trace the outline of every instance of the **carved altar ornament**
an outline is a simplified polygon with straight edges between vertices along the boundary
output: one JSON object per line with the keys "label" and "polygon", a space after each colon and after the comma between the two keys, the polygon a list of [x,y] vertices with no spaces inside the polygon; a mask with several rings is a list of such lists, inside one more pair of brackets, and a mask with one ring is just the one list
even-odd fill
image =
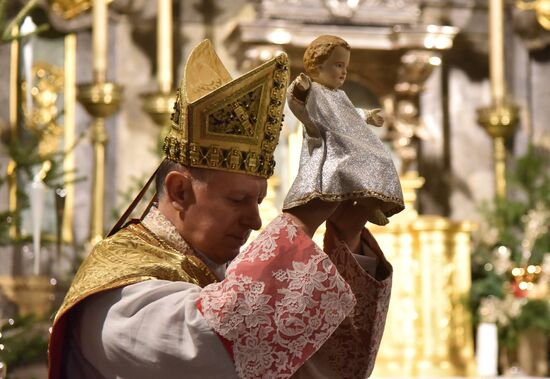
{"label": "carved altar ornament", "polygon": [[[64,81],[64,70],[59,67],[43,62],[38,62],[33,65],[30,87],[32,103],[32,107],[26,107],[26,97],[22,96],[23,106],[27,127],[35,133],[36,133],[40,141],[39,146],[39,154],[43,157],[50,155],[57,151],[63,127],[56,122],[60,114],[57,105],[58,95],[63,91]],[[27,91],[28,82],[22,82],[23,91]]]}
{"label": "carved altar ornament", "polygon": [[[48,14],[48,22],[54,30],[65,33],[75,32],[91,28],[92,24],[92,14],[91,9],[93,4],[93,0],[38,0],[38,5]],[[156,18],[156,1],[138,0],[104,0],[109,8],[109,17],[116,19],[118,15],[131,15],[134,22],[140,22]],[[15,0],[25,4],[26,0]]]}
{"label": "carved altar ornament", "polygon": [[[50,0],[52,11],[66,20],[72,19],[89,10],[92,6],[93,0]],[[113,0],[106,0],[107,4],[113,2]]]}
{"label": "carved altar ornament", "polygon": [[516,3],[516,7],[521,10],[532,10],[535,12],[538,23],[545,29],[550,31],[550,0],[536,0],[532,1],[518,0]]}
{"label": "carved altar ornament", "polygon": [[531,1],[519,0],[516,3],[516,8],[513,15],[514,29],[520,36],[529,50],[537,50],[542,49],[550,44],[550,0],[535,0]]}
{"label": "carved altar ornament", "polygon": [[418,102],[418,96],[422,92],[424,84],[435,68],[442,63],[439,54],[425,50],[412,50],[401,57],[401,65],[398,70],[397,82],[394,87],[395,94],[387,96],[382,100],[388,129],[385,139],[389,141],[401,160],[400,174],[403,175],[412,168],[417,159],[417,140],[427,140],[431,137],[419,115]]}
{"label": "carved altar ornament", "polygon": [[414,207],[417,191],[425,180],[412,170],[401,176],[406,208],[386,227],[373,225],[370,229],[393,264],[395,276],[401,278],[393,287],[386,327],[378,355],[373,377],[430,377],[473,376],[475,369],[473,342],[470,314],[463,301],[471,286],[471,232],[475,226],[470,222],[456,222],[443,217],[418,214]]}
{"label": "carved altar ornament", "polygon": [[398,80],[395,89],[397,93],[404,93],[410,95],[417,95],[422,91],[424,82],[429,78],[435,68],[441,64],[441,59],[439,54],[428,50],[411,50],[401,57],[401,65],[398,70]]}
{"label": "carved altar ornament", "polygon": [[297,20],[309,23],[325,23],[340,19],[353,24],[376,24],[380,25],[415,24],[420,20],[419,0],[304,0],[300,1],[292,0],[263,0],[256,2],[258,13],[262,19]]}
{"label": "carved altar ornament", "polygon": [[252,46],[245,51],[243,60],[240,67],[242,71],[248,71],[274,58],[280,54],[284,52],[279,45],[272,45],[264,44],[262,45],[256,45]]}
{"label": "carved altar ornament", "polygon": [[333,16],[340,18],[352,18],[359,6],[363,1],[361,0],[324,0],[324,4],[328,9]]}

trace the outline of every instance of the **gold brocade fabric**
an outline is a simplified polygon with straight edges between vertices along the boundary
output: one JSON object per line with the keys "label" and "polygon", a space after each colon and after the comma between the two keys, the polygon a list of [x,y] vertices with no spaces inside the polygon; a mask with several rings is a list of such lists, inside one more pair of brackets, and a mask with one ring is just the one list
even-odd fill
{"label": "gold brocade fabric", "polygon": [[278,142],[282,124],[286,93],[289,79],[289,63],[287,55],[283,53],[238,78],[233,79],[217,55],[210,41],[206,40],[196,46],[191,52],[186,63],[183,78],[177,92],[170,130],[165,139],[164,150],[166,158],[186,166],[199,167],[232,172],[236,172],[268,178],[273,174],[275,162],[273,155]]}
{"label": "gold brocade fabric", "polygon": [[50,337],[48,352],[49,368],[48,379],[55,379],[62,378],[63,355],[67,325],[71,315],[70,310],[79,303],[90,296],[104,291],[148,280],[158,280],[181,281],[195,284],[202,287],[218,281],[216,277],[204,263],[190,251],[181,251],[162,238],[158,237],[141,223],[135,223],[129,225],[112,236],[98,243],[80,267],[66,296],[62,305],[56,314]]}
{"label": "gold brocade fabric", "polygon": [[192,255],[185,255],[157,237],[141,224],[131,224],[113,236],[98,243],[84,261],[79,269],[60,309],[56,315],[55,322],[66,312],[79,302],[91,295],[107,290],[147,280],[158,279],[174,281],[182,281],[195,284],[202,287],[217,281],[216,277],[200,259]]}

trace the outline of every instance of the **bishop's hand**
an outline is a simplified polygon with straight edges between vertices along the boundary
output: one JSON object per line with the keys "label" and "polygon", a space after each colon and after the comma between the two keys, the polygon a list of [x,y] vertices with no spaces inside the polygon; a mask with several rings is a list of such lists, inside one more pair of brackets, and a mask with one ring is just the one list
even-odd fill
{"label": "bishop's hand", "polygon": [[316,197],[305,204],[285,210],[286,214],[291,216],[294,220],[304,231],[311,239],[318,227],[330,217],[338,207],[339,203],[322,201]]}
{"label": "bishop's hand", "polygon": [[345,242],[353,253],[358,253],[361,249],[361,233],[367,221],[368,211],[365,207],[364,203],[352,200],[348,200],[338,204],[338,208],[329,216],[328,220],[333,226],[337,236],[341,240]]}

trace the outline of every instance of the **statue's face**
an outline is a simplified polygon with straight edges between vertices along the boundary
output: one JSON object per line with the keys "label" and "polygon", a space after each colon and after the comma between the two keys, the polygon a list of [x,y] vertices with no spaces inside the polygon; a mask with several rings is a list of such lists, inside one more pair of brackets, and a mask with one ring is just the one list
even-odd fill
{"label": "statue's face", "polygon": [[331,89],[338,89],[344,84],[350,59],[350,51],[340,46],[336,46],[333,50],[330,56],[320,65],[316,69],[312,75],[313,80]]}
{"label": "statue's face", "polygon": [[212,170],[205,181],[193,181],[192,202],[186,209],[176,226],[184,239],[195,249],[206,257],[219,264],[226,263],[236,257],[242,246],[247,240],[252,230],[257,230],[262,226],[258,207],[266,195],[267,187],[267,180],[263,178],[244,174]]}

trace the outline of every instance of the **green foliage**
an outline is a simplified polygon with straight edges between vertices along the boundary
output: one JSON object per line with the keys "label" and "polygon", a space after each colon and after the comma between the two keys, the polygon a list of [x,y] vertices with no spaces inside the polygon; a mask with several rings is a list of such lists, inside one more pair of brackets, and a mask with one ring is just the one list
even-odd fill
{"label": "green foliage", "polygon": [[[528,329],[534,328],[542,333],[550,335],[550,291],[543,291],[545,298],[539,298],[524,294],[514,293],[513,277],[509,271],[514,267],[524,267],[528,265],[542,265],[545,255],[550,254],[550,233],[548,233],[550,219],[546,219],[545,224],[538,228],[539,232],[535,233],[527,226],[529,221],[546,210],[550,210],[550,151],[545,147],[529,146],[527,153],[516,161],[508,176],[509,196],[505,198],[496,198],[482,205],[480,211],[483,219],[472,259],[472,286],[470,294],[470,301],[476,325],[480,320],[479,309],[482,300],[493,296],[502,307],[501,315],[497,320],[501,342],[511,348],[515,347],[519,335]],[[499,245],[509,248],[508,268],[502,270],[502,255],[499,259],[496,249]],[[518,307],[518,313],[508,312],[509,305],[515,302]],[[549,283],[539,283],[534,284],[547,287]],[[526,242],[531,248],[525,250]]]}
{"label": "green foliage", "polygon": [[24,19],[32,10],[37,4],[39,0],[30,0],[23,6],[11,20],[7,20],[6,14],[7,10],[8,0],[0,0],[0,42],[9,42],[15,39],[27,38],[32,35],[40,33],[48,29],[50,27],[46,24],[40,25],[31,33],[25,35],[13,36],[11,34],[12,29],[16,26],[20,26]]}
{"label": "green foliage", "polygon": [[[133,176],[130,178],[131,184],[123,191],[119,191],[120,200],[119,201],[120,207],[112,210],[111,215],[113,220],[113,224],[119,219],[126,210],[126,209],[145,185],[151,174],[147,173],[139,177]],[[143,199],[130,216],[130,218],[140,217],[147,205],[148,200],[154,196],[155,192],[155,186],[152,182]]]}
{"label": "green foliage", "polygon": [[522,307],[522,311],[520,315],[514,322],[517,330],[526,330],[531,328],[536,329],[550,336],[550,311],[547,300],[530,300]]}
{"label": "green foliage", "polygon": [[10,371],[19,367],[35,363],[47,363],[47,346],[49,335],[48,329],[50,324],[47,320],[43,320],[33,315],[14,318],[0,326],[0,362],[4,362]]}
{"label": "green foliage", "polygon": [[[29,206],[28,194],[20,188],[23,183],[30,180],[37,166],[49,160],[51,167],[44,179],[46,185],[52,187],[60,185],[63,172],[62,159],[63,153],[58,153],[47,156],[40,156],[38,153],[39,135],[25,130],[19,124],[16,137],[7,132],[1,136],[1,147],[15,165],[15,172],[11,178],[0,174],[0,186],[5,185],[9,179],[14,180],[18,189],[16,195],[17,211],[4,210],[0,211],[0,246],[21,242],[20,238],[11,234],[13,228],[19,230],[21,217],[20,213]],[[38,34],[48,28],[48,25],[41,25],[31,34],[12,36],[11,31],[16,26],[20,26],[24,19],[33,9],[37,4],[38,0],[31,0],[17,10],[14,18],[8,19],[8,0],[0,0],[0,43],[28,37],[32,34]],[[5,169],[0,172],[5,173]]]}
{"label": "green foliage", "polygon": [[[505,295],[504,290],[504,283],[506,282],[506,278],[494,274],[490,274],[484,277],[481,276],[475,279],[471,289],[470,296],[470,304],[476,309],[478,309],[482,298],[489,296],[493,296],[500,299],[503,299]],[[479,316],[476,311],[474,315],[474,321],[477,325]]]}
{"label": "green foliage", "polygon": [[0,246],[5,246],[11,244],[13,241],[10,235],[10,231],[11,227],[20,223],[19,217],[19,212],[6,211],[2,211],[0,214]]}
{"label": "green foliage", "polygon": [[[68,184],[64,181],[64,177],[67,172],[63,166],[63,161],[66,151],[60,151],[44,156],[40,156],[38,147],[40,141],[38,135],[23,129],[17,138],[8,138],[3,141],[2,146],[10,159],[15,165],[15,174],[11,179],[16,181],[17,185],[16,201],[17,205],[17,211],[0,211],[0,246],[21,242],[20,239],[15,240],[10,236],[9,231],[12,225],[19,229],[20,223],[20,216],[21,212],[30,206],[28,194],[25,190],[25,184],[31,181],[36,173],[45,162],[49,162],[50,168],[43,179],[45,186],[53,189]],[[7,174],[0,176],[0,185],[5,185],[8,181]],[[77,177],[72,182],[81,181],[82,177]]]}

